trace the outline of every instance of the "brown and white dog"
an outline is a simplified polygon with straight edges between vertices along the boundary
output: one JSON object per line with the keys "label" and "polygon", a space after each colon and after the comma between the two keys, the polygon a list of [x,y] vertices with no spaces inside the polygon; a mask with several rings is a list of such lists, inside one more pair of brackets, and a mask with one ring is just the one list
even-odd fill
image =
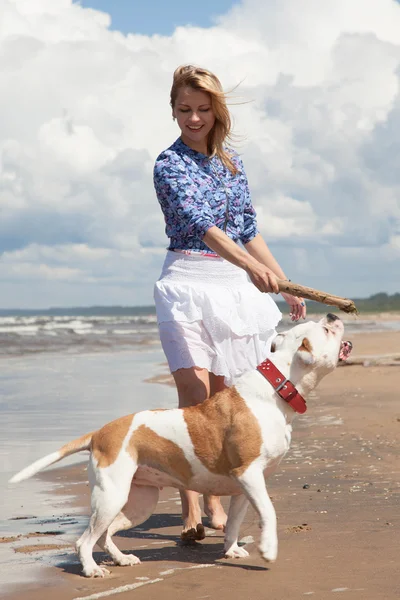
{"label": "brown and white dog", "polygon": [[[195,406],[182,409],[148,410],[117,419],[98,430],[66,444],[59,450],[37,461],[14,476],[10,482],[21,481],[65,457],[83,450],[90,450],[89,474],[92,512],[89,525],[76,544],[85,577],[102,577],[109,571],[95,563],[92,553],[96,543],[110,554],[116,565],[133,565],[140,562],[136,556],[123,554],[110,539],[117,531],[130,528],[143,522],[155,511],[160,487],[184,488],[208,494],[232,496],[226,525],[224,551],[226,557],[240,558],[248,556],[248,552],[238,545],[239,529],[250,502],[260,518],[261,536],[259,550],[265,561],[274,561],[277,556],[278,543],[275,511],[266,488],[265,477],[273,473],[290,446],[294,409],[283,400],[259,371],[254,370],[238,378],[234,386]],[[305,399],[323,377],[334,369],[343,350],[343,323],[338,317],[329,314],[319,321],[301,324],[276,337],[273,363]]]}

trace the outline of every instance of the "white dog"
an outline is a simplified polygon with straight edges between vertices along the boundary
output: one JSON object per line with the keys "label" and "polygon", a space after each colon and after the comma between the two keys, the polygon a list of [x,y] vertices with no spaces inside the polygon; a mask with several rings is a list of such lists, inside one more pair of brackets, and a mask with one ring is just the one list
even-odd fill
{"label": "white dog", "polygon": [[123,554],[110,539],[117,531],[130,528],[144,522],[155,510],[161,486],[184,488],[208,494],[232,496],[226,525],[224,551],[226,557],[245,558],[249,553],[238,545],[239,529],[250,501],[258,514],[261,528],[260,554],[267,561],[275,561],[278,544],[275,511],[268,494],[264,478],[274,472],[290,445],[293,419],[296,413],[306,411],[305,397],[316,387],[320,379],[335,368],[339,359],[350,352],[351,345],[342,342],[344,327],[339,317],[329,314],[319,321],[301,324],[276,337],[273,363],[267,359],[257,369],[240,377],[234,386],[195,406],[183,409],[149,410],[117,419],[98,430],[66,444],[59,450],[37,461],[14,476],[10,482],[21,481],[67,456],[83,450],[90,450],[89,478],[92,490],[90,523],[76,545],[85,577],[102,577],[109,571],[95,563],[92,553],[96,543],[110,554],[116,565],[133,565],[140,562],[136,556]]}

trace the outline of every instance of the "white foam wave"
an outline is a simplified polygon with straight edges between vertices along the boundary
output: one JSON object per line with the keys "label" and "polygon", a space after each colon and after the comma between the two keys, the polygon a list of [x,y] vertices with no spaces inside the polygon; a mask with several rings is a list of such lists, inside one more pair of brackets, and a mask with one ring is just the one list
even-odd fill
{"label": "white foam wave", "polygon": [[140,330],[136,329],[113,329],[112,332],[113,334],[120,335],[124,335],[135,334],[140,333]]}
{"label": "white foam wave", "polygon": [[0,325],[7,324],[11,324],[16,322],[17,321],[17,317],[0,317]]}
{"label": "white foam wave", "polygon": [[90,332],[91,335],[107,335],[109,333],[108,330],[104,329],[92,329]]}
{"label": "white foam wave", "polygon": [[17,333],[20,335],[35,335],[39,329],[38,325],[18,325],[11,327],[6,327],[8,326],[2,327],[0,325],[0,333]]}
{"label": "white foam wave", "polygon": [[87,330],[93,328],[93,323],[89,322],[84,322],[86,321],[80,319],[74,320],[69,319],[68,321],[58,322],[50,322],[46,323],[43,327],[44,330],[64,329],[81,330]]}

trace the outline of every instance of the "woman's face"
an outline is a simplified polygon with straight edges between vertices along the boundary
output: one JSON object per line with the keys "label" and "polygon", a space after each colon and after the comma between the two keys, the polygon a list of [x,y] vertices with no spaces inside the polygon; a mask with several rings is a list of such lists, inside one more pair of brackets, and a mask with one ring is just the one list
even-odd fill
{"label": "woman's face", "polygon": [[183,142],[195,150],[206,153],[207,149],[207,141],[208,135],[213,127],[215,122],[215,116],[212,108],[210,94],[188,87],[184,87],[179,89],[173,111],[173,115],[176,119],[181,130]]}

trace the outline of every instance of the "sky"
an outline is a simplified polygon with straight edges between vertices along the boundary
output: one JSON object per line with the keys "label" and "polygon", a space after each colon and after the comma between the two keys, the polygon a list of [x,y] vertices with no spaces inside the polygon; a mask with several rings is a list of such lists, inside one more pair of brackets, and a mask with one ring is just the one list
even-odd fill
{"label": "sky", "polygon": [[236,3],[232,0],[201,0],[201,2],[191,2],[187,0],[152,0],[148,1],[138,0],[81,0],[77,2],[82,6],[106,12],[111,16],[111,29],[120,31],[125,34],[132,33],[138,33],[150,36],[155,35],[172,35],[176,27],[189,25],[207,28],[215,24],[216,17],[225,13]]}
{"label": "sky", "polygon": [[236,147],[245,164],[260,231],[291,281],[352,298],[400,291],[400,4],[391,0],[302,0],[300,12],[298,0],[205,1],[195,6],[180,1],[152,2],[81,0],[0,0],[0,308],[44,308],[52,306],[152,305],[153,286],[159,275],[167,246],[163,218],[153,189],[152,174],[155,158],[180,135],[170,116],[169,93],[173,72],[177,65],[190,62],[209,68],[218,75],[227,91],[237,87],[231,106],[238,141]]}

